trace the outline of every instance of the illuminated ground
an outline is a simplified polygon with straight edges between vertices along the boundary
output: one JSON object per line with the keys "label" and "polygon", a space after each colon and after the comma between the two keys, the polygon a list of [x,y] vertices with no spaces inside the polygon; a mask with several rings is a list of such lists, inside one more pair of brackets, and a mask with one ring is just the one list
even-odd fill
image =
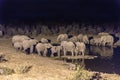
{"label": "illuminated ground", "polygon": [[[13,69],[17,67],[17,66],[24,65],[29,65],[33,67],[26,73],[22,74],[17,74],[17,73],[10,75],[0,75],[0,80],[69,80],[69,78],[70,78],[72,74],[74,74],[75,71],[68,70],[68,66],[64,64],[66,64],[66,63],[62,61],[52,59],[52,58],[45,57],[41,57],[37,55],[33,54],[27,55],[25,53],[18,51],[17,51],[12,47],[11,43],[11,39],[10,38],[8,39],[0,39],[0,53],[4,54],[6,58],[7,60],[8,58],[8,62],[0,63],[0,67],[8,67]],[[102,74],[102,76],[108,78],[105,80],[120,80],[120,76],[116,74]]]}

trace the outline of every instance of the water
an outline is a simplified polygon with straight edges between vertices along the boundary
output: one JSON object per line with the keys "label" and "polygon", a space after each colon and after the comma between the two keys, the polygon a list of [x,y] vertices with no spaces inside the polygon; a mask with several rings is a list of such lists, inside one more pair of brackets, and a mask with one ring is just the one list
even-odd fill
{"label": "water", "polygon": [[112,73],[120,74],[120,47],[114,48],[103,47],[89,46],[91,47],[87,48],[86,53],[90,55],[97,55],[98,57],[99,58],[88,60],[82,60],[82,64],[81,61],[77,61],[77,63],[80,62],[78,63],[84,65],[84,67],[88,70],[93,71],[97,71],[105,73],[114,74]]}

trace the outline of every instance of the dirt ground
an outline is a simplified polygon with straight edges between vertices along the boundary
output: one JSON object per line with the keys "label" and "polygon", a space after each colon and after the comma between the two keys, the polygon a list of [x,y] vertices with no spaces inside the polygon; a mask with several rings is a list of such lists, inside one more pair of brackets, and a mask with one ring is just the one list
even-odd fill
{"label": "dirt ground", "polygon": [[[37,54],[33,54],[27,55],[23,52],[18,51],[13,48],[11,44],[11,38],[5,39],[7,38],[1,38],[0,41],[0,54],[6,55],[5,56],[5,58],[9,61],[5,62],[1,62],[0,65],[0,67],[8,67],[12,69],[14,69],[19,66],[24,65],[22,66],[27,65],[31,66],[30,71],[29,71],[26,73],[21,74],[17,73],[16,73],[9,75],[0,75],[0,80],[68,80],[72,77],[71,76],[76,72],[68,69],[68,64],[65,62],[61,60],[54,60],[53,58],[38,56]],[[107,79],[105,80],[120,80],[120,76],[116,74],[103,74],[101,75]]]}

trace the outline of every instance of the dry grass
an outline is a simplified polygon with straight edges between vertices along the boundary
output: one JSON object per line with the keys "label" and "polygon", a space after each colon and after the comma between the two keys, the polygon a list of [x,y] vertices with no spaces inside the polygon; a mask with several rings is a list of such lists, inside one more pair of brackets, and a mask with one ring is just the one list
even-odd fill
{"label": "dry grass", "polygon": [[[14,69],[15,73],[11,75],[0,75],[0,80],[65,80],[69,75],[74,73],[74,71],[70,71],[66,65],[62,65],[66,63],[65,62],[46,57],[42,57],[34,54],[27,55],[22,52],[18,51],[15,50],[12,46],[10,42],[11,42],[11,39],[1,39],[0,42],[0,52],[3,53],[8,61],[3,63],[0,63],[0,67],[6,67],[10,69]],[[19,73],[25,73],[23,74],[17,74]],[[32,66],[31,68],[29,67]]]}
{"label": "dry grass", "polygon": [[27,73],[27,72],[31,70],[29,69],[33,67],[32,66],[26,65],[17,65],[14,70],[16,74],[17,72],[19,74],[26,73]]}

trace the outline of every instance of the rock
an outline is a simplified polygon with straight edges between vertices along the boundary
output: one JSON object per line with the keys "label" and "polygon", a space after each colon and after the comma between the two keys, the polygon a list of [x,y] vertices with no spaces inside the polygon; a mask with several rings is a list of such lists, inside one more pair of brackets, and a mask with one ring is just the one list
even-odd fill
{"label": "rock", "polygon": [[77,70],[77,65],[75,64],[69,64],[69,68],[67,69],[72,70]]}
{"label": "rock", "polygon": [[4,58],[5,55],[1,55],[0,53],[0,62],[5,62],[9,60],[5,59],[5,56]]}
{"label": "rock", "polygon": [[101,76],[101,74],[99,73],[94,73],[94,74],[90,80],[104,80]]}
{"label": "rock", "polygon": [[4,70],[2,69],[0,69],[0,74],[3,74],[4,72]]}

